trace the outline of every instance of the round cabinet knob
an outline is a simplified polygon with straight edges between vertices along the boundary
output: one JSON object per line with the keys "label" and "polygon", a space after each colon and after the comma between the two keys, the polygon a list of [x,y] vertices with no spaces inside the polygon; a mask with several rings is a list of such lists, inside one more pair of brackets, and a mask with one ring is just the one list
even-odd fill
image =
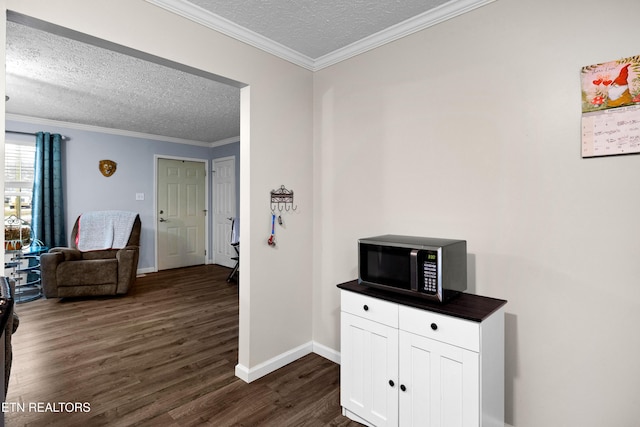
{"label": "round cabinet knob", "polygon": [[430,325],[432,330],[434,330],[434,331],[438,329],[438,325],[435,323],[431,323],[431,325]]}
{"label": "round cabinet knob", "polygon": [[364,311],[368,311],[369,309],[368,305],[365,304],[363,307]]}
{"label": "round cabinet knob", "polygon": [[406,386],[402,384],[400,387],[400,388],[404,393],[406,390]]}
{"label": "round cabinet knob", "polygon": [[395,384],[393,380],[389,380],[389,385],[392,387],[394,387]]}

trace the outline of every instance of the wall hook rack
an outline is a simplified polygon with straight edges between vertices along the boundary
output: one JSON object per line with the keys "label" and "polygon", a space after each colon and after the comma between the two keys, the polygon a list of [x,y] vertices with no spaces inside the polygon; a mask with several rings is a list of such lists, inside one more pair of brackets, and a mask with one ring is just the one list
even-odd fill
{"label": "wall hook rack", "polygon": [[288,189],[283,185],[278,189],[270,191],[271,201],[271,211],[274,212],[277,210],[280,212],[287,211],[297,211],[297,205],[293,205],[294,198],[294,194],[293,190]]}

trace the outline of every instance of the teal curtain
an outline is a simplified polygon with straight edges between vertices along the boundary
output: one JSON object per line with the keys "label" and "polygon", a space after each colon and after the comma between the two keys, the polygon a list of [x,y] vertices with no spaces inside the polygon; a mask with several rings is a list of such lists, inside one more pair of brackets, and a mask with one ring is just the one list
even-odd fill
{"label": "teal curtain", "polygon": [[39,240],[48,247],[66,246],[65,218],[64,214],[62,176],[62,136],[58,134],[52,134],[39,131],[36,135],[36,148],[32,205],[32,226],[35,238]]}

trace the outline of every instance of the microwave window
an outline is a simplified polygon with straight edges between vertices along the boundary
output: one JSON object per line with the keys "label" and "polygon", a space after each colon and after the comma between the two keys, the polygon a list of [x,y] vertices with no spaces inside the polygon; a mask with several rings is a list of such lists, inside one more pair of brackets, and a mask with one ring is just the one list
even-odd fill
{"label": "microwave window", "polygon": [[410,289],[410,250],[403,248],[383,247],[371,245],[365,245],[361,249],[363,252],[361,262],[364,261],[362,267],[361,276],[364,280],[375,283],[400,288]]}

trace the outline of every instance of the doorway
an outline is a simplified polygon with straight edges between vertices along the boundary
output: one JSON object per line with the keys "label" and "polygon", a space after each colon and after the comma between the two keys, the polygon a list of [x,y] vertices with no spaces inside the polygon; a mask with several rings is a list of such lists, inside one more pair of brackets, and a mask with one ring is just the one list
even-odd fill
{"label": "doorway", "polygon": [[[160,57],[120,45],[34,18],[8,11],[7,14],[10,21],[15,22],[89,44],[131,56],[133,58],[144,60],[226,84],[240,89],[241,107],[241,128],[242,142],[237,159],[242,158],[243,179],[237,181],[237,185],[241,186],[243,205],[243,219],[245,236],[249,236],[249,208],[250,182],[249,178],[250,166],[249,162],[250,156],[250,88],[247,84]],[[157,157],[153,162],[141,161],[145,167],[150,166],[144,176],[154,176],[154,182],[148,184],[153,187],[154,201],[136,199],[136,208],[148,219],[150,234],[143,232],[141,251],[141,263],[145,273],[158,270],[158,253],[157,226],[159,219],[157,205]],[[241,344],[238,354],[239,366],[249,366],[249,348],[248,343],[250,328],[249,315],[252,309],[249,304],[250,288],[250,242],[248,238],[244,244],[244,267],[246,271],[241,282],[247,284],[240,287],[240,294],[244,294],[245,307],[240,314],[239,340]],[[164,147],[161,154],[154,154],[158,157],[168,157]],[[169,139],[165,141],[183,143],[182,138],[178,141]],[[83,63],[80,57],[72,63]],[[205,227],[209,227],[209,221],[205,221]],[[208,198],[209,191],[205,189],[205,194]],[[164,86],[173,86],[172,82]],[[104,73],[104,66],[99,70]],[[70,93],[75,93],[75,91],[64,91]],[[205,248],[210,247],[205,242]],[[117,135],[121,131],[116,129]],[[171,149],[172,154],[177,152]],[[148,72],[144,77],[149,77]]]}
{"label": "doorway", "polygon": [[162,270],[197,265],[206,264],[207,234],[207,190],[206,171],[207,161],[158,157],[156,168],[156,220],[157,262],[158,270]]}
{"label": "doorway", "polygon": [[236,210],[236,191],[235,156],[214,159],[213,175],[214,199],[213,207],[214,237],[214,263],[231,268],[235,267],[236,261],[232,258],[238,255],[230,244],[238,240],[239,220]]}

